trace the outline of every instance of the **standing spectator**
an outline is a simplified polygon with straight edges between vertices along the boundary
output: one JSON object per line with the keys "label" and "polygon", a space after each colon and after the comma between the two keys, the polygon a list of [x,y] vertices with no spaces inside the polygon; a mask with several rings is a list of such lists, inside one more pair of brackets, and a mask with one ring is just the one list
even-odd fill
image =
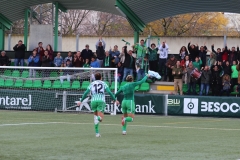
{"label": "standing spectator", "polygon": [[129,50],[127,53],[127,46],[125,46],[124,50],[125,56],[125,60],[123,65],[124,67],[124,72],[123,81],[125,81],[127,76],[129,75],[133,76],[133,70],[135,67],[135,60],[133,56],[132,55],[132,50]]}
{"label": "standing spectator", "polygon": [[88,60],[89,64],[91,60],[91,57],[93,57],[93,53],[92,50],[89,49],[89,45],[87,43],[85,46],[85,49],[82,50],[81,55],[85,63],[87,58]]}
{"label": "standing spectator", "polygon": [[82,52],[78,51],[75,56],[74,58],[73,65],[75,67],[83,67],[84,61],[82,57],[81,58],[81,53]]}
{"label": "standing spectator", "polygon": [[158,49],[154,43],[151,44],[151,49],[149,46],[148,49],[149,53],[148,51],[149,55],[149,69],[156,72],[158,71],[158,62],[157,58],[158,54],[157,56]]}
{"label": "standing spectator", "polygon": [[125,52],[124,54],[125,47],[122,47],[122,51],[119,56],[120,60],[121,63],[124,64],[125,58]]}
{"label": "standing spectator", "polygon": [[110,49],[109,53],[111,57],[115,58],[112,60],[114,64],[114,66],[116,66],[120,60],[119,59],[120,52],[119,52],[117,44],[116,46],[115,44],[114,49]]}
{"label": "standing spectator", "polygon": [[230,76],[228,75],[224,75],[223,77],[222,84],[221,97],[226,91],[227,96],[229,96],[231,91],[229,90],[231,90],[230,87],[231,89]]}
{"label": "standing spectator", "polygon": [[[51,67],[50,61],[51,62],[50,58],[48,54],[48,51],[44,51],[44,56],[42,58],[42,67]],[[37,55],[39,56],[38,53]]]}
{"label": "standing spectator", "polygon": [[194,68],[197,68],[200,72],[201,65],[202,67],[202,61],[200,57],[199,59],[198,55],[195,59],[195,61],[193,63]]}
{"label": "standing spectator", "polygon": [[105,48],[106,44],[104,40],[103,40],[101,36],[98,41],[96,43],[96,51],[97,59],[99,62],[101,68],[103,65],[103,60],[105,56]]}
{"label": "standing spectator", "polygon": [[11,62],[10,63],[9,58],[10,57],[6,56],[6,52],[4,51],[2,51],[0,57],[0,66],[9,66]]}
{"label": "standing spectator", "polygon": [[48,55],[49,55],[51,61],[53,61],[53,50],[51,45],[49,43],[46,48],[46,51],[48,51]]}
{"label": "standing spectator", "polygon": [[235,46],[234,48],[233,46],[231,51],[229,51],[228,56],[228,60],[230,65],[233,65],[233,61],[235,61],[236,63],[237,59],[237,52],[235,50]]}
{"label": "standing spectator", "polygon": [[143,64],[142,62],[143,66],[142,64],[138,69],[137,76],[137,81],[140,81],[143,77],[144,79],[145,75],[148,73],[149,67],[149,63],[148,58],[146,55],[143,60]]}
{"label": "standing spectator", "polygon": [[[104,60],[103,61],[103,67],[106,68],[112,68],[113,67],[112,63],[111,63],[114,58],[114,57],[111,56],[108,51],[106,51]],[[107,82],[111,83],[111,70],[104,70],[103,73],[103,80],[105,81],[109,81]]]}
{"label": "standing spectator", "polygon": [[[41,42],[39,42],[38,45],[39,46],[34,49],[36,50],[38,55],[40,58],[41,61],[42,59],[42,58],[45,54],[44,55],[45,51],[44,53],[43,43]],[[49,57],[50,57],[50,56],[49,55]],[[50,58],[50,60],[51,60],[51,59]]]}
{"label": "standing spectator", "polygon": [[97,61],[95,56],[94,55],[91,59],[91,64],[89,65],[93,68],[100,68],[100,66],[99,61]]}
{"label": "standing spectator", "polygon": [[24,66],[25,51],[26,47],[25,46],[22,42],[22,40],[20,40],[19,39],[18,44],[16,44],[13,48],[13,49],[15,52],[15,57],[14,64],[15,66],[19,66],[19,62],[20,64],[20,66]]}
{"label": "standing spectator", "polygon": [[222,85],[221,81],[221,77],[220,76],[221,70],[220,66],[216,65],[215,65],[211,67],[212,79],[211,86],[212,84],[212,96],[219,96],[221,91],[221,85],[222,87],[221,83]]}
{"label": "standing spectator", "polygon": [[195,78],[191,76],[191,74],[195,68],[194,67],[192,63],[189,63],[189,65],[186,69],[185,71],[187,75],[187,81],[188,89],[187,94],[190,95],[197,95],[196,91],[196,87],[197,79],[195,79]]}
{"label": "standing spectator", "polygon": [[225,48],[222,49],[222,62],[225,63],[225,61],[228,61],[229,53],[226,45]]}
{"label": "standing spectator", "polygon": [[203,66],[204,68],[206,64],[206,60],[207,48],[204,43],[204,46],[201,46],[199,52],[199,58],[200,58],[202,62],[202,66],[201,67]]}
{"label": "standing spectator", "polygon": [[[187,56],[184,56],[186,57],[182,60],[181,61],[180,67],[181,66],[183,71],[185,71],[185,70],[189,65],[191,62],[189,59],[189,58],[188,54]],[[187,83],[187,74],[184,74],[183,76],[183,80],[185,83],[186,85]]]}
{"label": "standing spectator", "polygon": [[202,70],[201,81],[200,93],[199,94],[200,96],[203,95],[203,91],[205,90],[205,95],[207,96],[209,92],[210,83],[211,75],[210,67],[209,66],[205,66],[203,72]]}
{"label": "standing spectator", "polygon": [[238,72],[238,85],[237,89],[239,93],[240,96],[240,65],[239,61],[236,68]]}
{"label": "standing spectator", "polygon": [[[29,61],[28,66],[36,67],[40,66],[40,59],[38,55],[37,56],[37,51],[35,50],[33,50],[32,56],[31,54],[29,58],[28,59],[28,63]],[[29,76],[30,78],[33,77],[35,78],[36,77],[36,73],[35,69],[29,69]]]}
{"label": "standing spectator", "polygon": [[[55,67],[60,67],[63,61],[63,57],[62,59],[61,54],[62,53],[58,52],[56,57],[54,59],[54,63]],[[49,57],[50,59],[50,56]]]}
{"label": "standing spectator", "polygon": [[143,38],[140,42],[140,44],[135,44],[133,47],[134,51],[135,50],[137,54],[136,58],[137,56],[137,61],[139,59],[143,59],[145,56],[147,52],[147,48],[145,44],[144,45],[144,41]]}
{"label": "standing spectator", "polygon": [[123,77],[123,73],[124,69],[121,62],[119,62],[117,66],[118,70],[118,82],[121,82]]}
{"label": "standing spectator", "polygon": [[182,46],[179,52],[179,54],[180,60],[184,60],[185,56],[189,55],[188,54],[188,52],[186,46]]}
{"label": "standing spectator", "polygon": [[232,74],[232,70],[231,66],[230,66],[228,61],[224,61],[226,62],[223,64],[223,71],[224,75],[228,75],[231,76]]}
{"label": "standing spectator", "polygon": [[212,65],[213,66],[216,62],[216,55],[213,51],[211,54],[210,52],[210,57],[208,58],[207,63],[206,65],[210,67],[210,69]]}
{"label": "standing spectator", "polygon": [[182,79],[183,71],[181,66],[180,65],[180,61],[177,61],[176,65],[172,70],[172,74],[174,77],[174,84],[175,94],[179,93],[178,92],[178,87],[180,91],[180,95],[183,95],[182,86],[183,84]]}
{"label": "standing spectator", "polygon": [[196,57],[199,57],[198,46],[197,44],[196,47],[193,43],[192,45],[190,41],[188,44],[188,48],[190,55],[190,60],[194,62]]}
{"label": "standing spectator", "polygon": [[[163,42],[162,45],[161,44],[158,48],[160,52],[159,57],[159,67],[160,71],[159,74],[164,77],[163,80],[163,81],[167,81],[167,73],[168,73],[172,74],[172,70],[171,69],[168,71],[169,68],[166,67],[167,60],[168,56],[168,52],[169,48],[167,44],[165,43],[167,42]],[[176,61],[174,56],[175,65],[174,63],[175,66],[176,62]]]}
{"label": "standing spectator", "polygon": [[216,61],[221,61],[222,63],[222,53],[220,48],[217,48],[217,51],[214,50],[214,44],[212,44],[212,52],[215,53],[216,57],[216,59],[215,57]]}
{"label": "standing spectator", "polygon": [[169,82],[172,82],[173,80],[172,70],[176,64],[177,62],[177,60],[176,60],[174,55],[171,55],[170,60],[169,58],[166,64],[167,68],[167,75],[169,78]]}
{"label": "standing spectator", "polygon": [[230,91],[232,91],[234,86],[238,84],[238,72],[237,68],[236,61],[233,61],[233,65],[231,67],[232,72],[231,77],[231,87]]}
{"label": "standing spectator", "polygon": [[69,51],[67,57],[65,57],[64,62],[66,63],[68,59],[72,65],[73,58],[72,56],[72,52],[70,51]]}

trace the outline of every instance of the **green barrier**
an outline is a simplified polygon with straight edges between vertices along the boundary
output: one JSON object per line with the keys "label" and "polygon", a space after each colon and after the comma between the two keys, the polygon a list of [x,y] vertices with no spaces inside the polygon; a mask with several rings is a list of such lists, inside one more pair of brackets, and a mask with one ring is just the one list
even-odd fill
{"label": "green barrier", "polygon": [[169,96],[168,99],[168,114],[171,115],[182,115],[201,116],[222,117],[240,117],[240,99],[235,97],[219,97],[191,96]]}

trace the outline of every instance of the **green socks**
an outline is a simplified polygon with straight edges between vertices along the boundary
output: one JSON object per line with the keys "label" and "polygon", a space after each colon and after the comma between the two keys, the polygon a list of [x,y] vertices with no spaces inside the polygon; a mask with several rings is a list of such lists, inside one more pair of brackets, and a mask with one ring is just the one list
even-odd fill
{"label": "green socks", "polygon": [[99,123],[101,119],[101,117],[99,116],[95,116],[94,114],[94,121],[95,133],[98,134],[99,132]]}
{"label": "green socks", "polygon": [[126,117],[125,120],[125,122],[123,126],[122,127],[122,131],[126,131],[127,126],[127,122],[132,122],[133,120],[133,118],[131,117]]}
{"label": "green socks", "polygon": [[99,123],[97,124],[95,124],[95,133],[98,134],[99,132]]}

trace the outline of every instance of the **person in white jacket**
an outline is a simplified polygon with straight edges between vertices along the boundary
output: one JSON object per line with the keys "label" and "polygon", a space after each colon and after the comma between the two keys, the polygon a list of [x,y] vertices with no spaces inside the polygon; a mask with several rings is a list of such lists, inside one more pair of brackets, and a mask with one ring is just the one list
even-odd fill
{"label": "person in white jacket", "polygon": [[159,52],[160,50],[159,59],[159,71],[160,69],[159,74],[163,77],[165,78],[162,80],[166,81],[167,79],[167,69],[166,64],[168,56],[169,48],[167,44],[166,45],[166,41],[165,41],[163,42],[162,43],[162,44],[158,46]]}

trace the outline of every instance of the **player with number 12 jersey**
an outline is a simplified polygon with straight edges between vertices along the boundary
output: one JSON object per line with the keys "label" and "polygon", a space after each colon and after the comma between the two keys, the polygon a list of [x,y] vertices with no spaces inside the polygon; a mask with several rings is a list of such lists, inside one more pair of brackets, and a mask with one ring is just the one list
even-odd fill
{"label": "player with number 12 jersey", "polygon": [[102,77],[100,73],[96,73],[95,76],[96,81],[92,82],[84,93],[78,104],[79,105],[80,105],[82,101],[86,98],[89,93],[91,93],[91,108],[94,113],[94,121],[95,127],[96,137],[100,137],[99,130],[99,122],[102,122],[104,115],[104,110],[106,105],[105,100],[105,91],[108,92],[111,97],[117,104],[119,103],[116,99],[114,95],[110,90],[108,86],[105,82],[102,81]]}

